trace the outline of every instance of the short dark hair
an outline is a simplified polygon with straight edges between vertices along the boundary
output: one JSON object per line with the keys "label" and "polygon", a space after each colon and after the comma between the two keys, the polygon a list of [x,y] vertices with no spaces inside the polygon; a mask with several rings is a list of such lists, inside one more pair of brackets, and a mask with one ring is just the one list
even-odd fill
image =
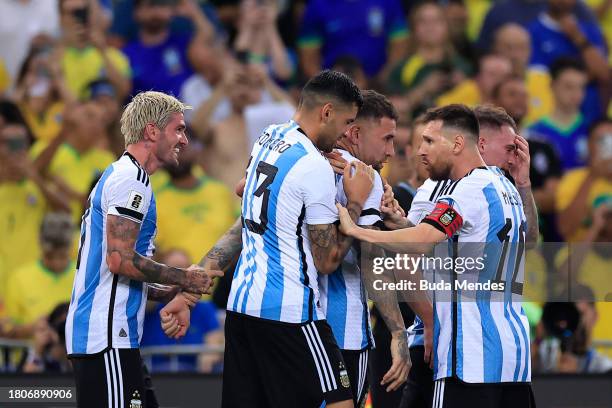
{"label": "short dark hair", "polygon": [[506,125],[511,127],[516,133],[517,129],[516,123],[512,117],[506,112],[506,110],[500,107],[491,105],[482,105],[476,107],[474,111],[480,127],[496,128],[496,129]]}
{"label": "short dark hair", "polygon": [[302,90],[299,102],[300,107],[312,108],[322,103],[322,99],[326,98],[335,100],[343,104],[350,105],[355,104],[359,109],[363,103],[363,98],[359,89],[352,79],[345,74],[337,71],[328,70],[324,70],[309,80]]}
{"label": "short dark hair", "polygon": [[433,108],[426,111],[424,115],[424,122],[427,123],[432,121],[441,120],[443,124],[443,127],[452,127],[460,130],[471,136],[473,141],[477,141],[479,133],[479,123],[473,110],[467,106],[462,104],[452,104],[444,106]]}
{"label": "short dark hair", "polygon": [[549,69],[550,75],[553,81],[557,79],[564,71],[569,70],[574,70],[582,72],[586,74],[586,68],[584,64],[581,60],[575,58],[567,57],[560,57],[553,62]]}
{"label": "short dark hair", "polygon": [[363,102],[357,114],[356,119],[372,119],[379,120],[385,117],[387,117],[398,122],[399,117],[394,107],[387,97],[373,90],[365,90],[361,91]]}

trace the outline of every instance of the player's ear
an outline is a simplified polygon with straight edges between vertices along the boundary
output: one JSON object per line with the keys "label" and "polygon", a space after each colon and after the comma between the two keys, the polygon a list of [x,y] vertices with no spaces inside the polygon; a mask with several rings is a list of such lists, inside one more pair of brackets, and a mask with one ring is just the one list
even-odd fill
{"label": "player's ear", "polygon": [[484,153],[486,141],[484,137],[480,136],[478,138],[477,144],[478,142],[478,149],[481,154]]}
{"label": "player's ear", "polygon": [[453,153],[457,154],[461,152],[464,149],[466,140],[465,141],[465,136],[461,134],[456,134],[454,140]]}
{"label": "player's ear", "polygon": [[358,124],[354,123],[351,123],[347,128],[345,132],[345,135],[348,139],[351,144],[357,144],[359,137],[360,128]]}
{"label": "player's ear", "polygon": [[154,124],[150,123],[149,123],[145,125],[144,134],[144,140],[152,142],[156,142],[158,139],[160,131],[159,130]]}
{"label": "player's ear", "polygon": [[327,123],[333,118],[333,114],[334,112],[332,103],[327,103],[322,106],[322,107],[320,111],[321,117],[321,122],[326,123]]}

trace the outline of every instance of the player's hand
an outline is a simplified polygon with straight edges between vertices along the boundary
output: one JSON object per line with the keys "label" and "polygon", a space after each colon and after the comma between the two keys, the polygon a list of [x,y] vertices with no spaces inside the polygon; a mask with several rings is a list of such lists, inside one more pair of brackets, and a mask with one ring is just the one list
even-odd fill
{"label": "player's hand", "polygon": [[391,368],[388,371],[383,377],[381,384],[383,386],[387,386],[386,391],[389,392],[397,390],[406,381],[411,365],[406,334],[405,330],[401,330],[393,333],[390,347],[392,362]]}
{"label": "player's hand", "polygon": [[383,196],[381,200],[381,209],[386,208],[395,213],[403,217],[407,216],[404,211],[395,197],[392,188],[389,184],[385,182],[384,187],[384,192]]}
{"label": "player's hand", "polygon": [[527,140],[521,136],[517,135],[515,139],[515,144],[516,148],[515,153],[515,160],[510,168],[510,174],[514,179],[517,187],[527,187],[531,185],[529,174],[530,168],[530,159],[529,146]]}
{"label": "player's hand", "polygon": [[339,225],[340,232],[347,236],[354,236],[355,230],[356,232],[357,227],[351,218],[349,214],[347,209],[340,204],[336,202],[336,206],[339,212],[340,226]]}
{"label": "player's hand", "polygon": [[374,169],[359,161],[354,161],[344,168],[343,175],[343,185],[348,201],[356,203],[363,207],[373,187],[374,173]]}
{"label": "player's hand", "polygon": [[201,298],[202,295],[198,293],[194,293],[182,291],[178,295],[182,296],[184,300],[188,307],[193,308],[198,303]]}
{"label": "player's hand", "polygon": [[167,336],[174,339],[179,339],[185,335],[190,325],[190,309],[181,294],[179,294],[171,301],[160,310],[161,325],[162,329]]}
{"label": "player's hand", "polygon": [[381,213],[383,218],[383,222],[386,228],[393,230],[401,229],[409,227],[408,221],[403,213],[398,211],[392,207],[381,207]]}
{"label": "player's hand", "polygon": [[189,268],[185,269],[185,278],[180,286],[187,292],[198,293],[203,294],[207,292],[212,284],[212,279],[206,272],[203,268],[197,265],[191,265]]}
{"label": "player's hand", "polygon": [[348,163],[337,150],[335,150],[329,153],[324,153],[324,155],[327,159],[336,174],[344,175],[344,170]]}
{"label": "player's hand", "polygon": [[243,177],[237,184],[235,187],[235,192],[238,197],[242,198],[243,196],[246,184],[246,177]]}

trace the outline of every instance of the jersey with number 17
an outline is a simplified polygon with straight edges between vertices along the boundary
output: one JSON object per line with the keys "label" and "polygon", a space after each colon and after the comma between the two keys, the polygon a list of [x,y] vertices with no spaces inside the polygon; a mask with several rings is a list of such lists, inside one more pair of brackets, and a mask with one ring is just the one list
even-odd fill
{"label": "jersey with number 17", "polygon": [[301,323],[325,318],[320,306],[317,273],[311,252],[307,225],[332,224],[339,218],[335,204],[336,189],[334,173],[328,162],[295,121],[268,127],[254,145],[246,174],[246,182],[242,202],[242,251],[234,274],[227,306],[227,310],[260,318],[291,323]]}

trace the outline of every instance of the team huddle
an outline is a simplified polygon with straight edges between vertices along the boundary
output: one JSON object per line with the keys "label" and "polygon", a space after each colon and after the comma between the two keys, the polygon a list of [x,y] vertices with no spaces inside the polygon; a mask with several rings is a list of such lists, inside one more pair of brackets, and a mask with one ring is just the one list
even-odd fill
{"label": "team huddle", "polygon": [[[214,278],[226,273],[233,274],[226,315],[222,407],[363,407],[371,383],[380,383],[389,390],[404,389],[400,407],[535,407],[530,381],[529,326],[521,306],[525,248],[536,240],[538,220],[529,179],[529,150],[511,118],[501,108],[449,105],[425,112],[418,154],[429,177],[417,192],[406,215],[378,171],[392,154],[398,116],[389,100],[377,92],[359,89],[348,76],[334,71],[322,71],[304,86],[294,118],[286,123],[269,125],[255,143],[237,190],[242,199],[241,216],[199,263],[183,270],[152,261],[156,228],[156,203],[148,178],[158,167],[178,162],[180,149],[188,143],[183,113],[188,107],[169,95],[149,91],[136,95],[122,114],[121,125],[127,151],[106,170],[92,191],[82,221],[77,270],[66,328],[67,349],[73,363],[79,407],[125,407],[137,400],[144,408],[153,397],[139,351],[146,299],[168,302],[161,312],[162,328],[169,337],[181,338],[189,326],[190,310],[202,295],[210,291]],[[479,273],[442,272],[426,267],[407,279],[495,281],[504,284],[501,291],[480,291],[473,296],[459,289],[443,296],[436,291],[420,291],[405,298],[392,290],[373,290],[374,279],[393,283],[402,273],[377,275],[363,258],[403,253],[422,253],[432,248],[455,260],[461,250],[488,252]],[[375,347],[367,299],[372,300],[391,335],[391,366],[381,379],[368,372],[369,351]],[[412,326],[406,327],[398,304],[404,300],[417,316]]]}

